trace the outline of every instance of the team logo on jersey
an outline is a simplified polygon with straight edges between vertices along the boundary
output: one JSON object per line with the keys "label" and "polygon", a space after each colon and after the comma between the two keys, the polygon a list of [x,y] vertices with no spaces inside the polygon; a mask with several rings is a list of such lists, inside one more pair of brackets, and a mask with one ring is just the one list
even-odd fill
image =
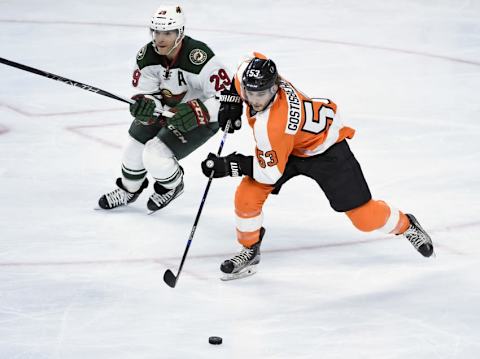
{"label": "team logo on jersey", "polygon": [[160,93],[162,97],[162,104],[166,105],[170,107],[173,107],[180,103],[187,92],[187,91],[177,94],[172,93],[169,89],[162,89],[161,88]]}
{"label": "team logo on jersey", "polygon": [[160,91],[162,98],[171,98],[173,95],[171,91],[167,89],[161,89]]}
{"label": "team logo on jersey", "polygon": [[200,65],[204,63],[207,59],[207,53],[204,51],[200,49],[194,49],[190,52],[189,57],[190,61],[195,65]]}
{"label": "team logo on jersey", "polygon": [[143,59],[146,53],[147,47],[148,46],[144,46],[142,49],[141,48],[137,54],[137,60],[139,60]]}

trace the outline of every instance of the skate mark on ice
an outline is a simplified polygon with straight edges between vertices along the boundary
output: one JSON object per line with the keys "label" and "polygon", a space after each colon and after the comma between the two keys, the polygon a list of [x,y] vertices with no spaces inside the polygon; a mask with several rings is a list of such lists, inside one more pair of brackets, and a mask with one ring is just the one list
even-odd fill
{"label": "skate mark on ice", "polygon": [[[170,268],[174,267],[178,264],[179,256],[173,257],[151,257],[133,258],[103,259],[93,260],[35,261],[0,262],[0,267],[44,266],[71,266],[92,265],[131,264],[138,264],[151,263],[160,264],[165,267]],[[395,240],[395,237],[389,236],[382,236],[369,239],[349,242],[336,242],[313,245],[301,246],[273,249],[262,250],[263,253],[288,253],[304,251],[320,250],[328,248],[335,248],[361,245],[381,241]],[[428,233],[435,233],[466,228],[476,227],[480,227],[480,221],[472,222],[446,226],[435,229],[430,229]],[[224,258],[230,256],[231,252],[226,253],[200,254],[195,255],[193,254],[188,257],[191,259]],[[457,255],[469,255],[443,244],[434,243],[435,248],[440,248]],[[200,278],[205,278],[188,271],[189,275]]]}

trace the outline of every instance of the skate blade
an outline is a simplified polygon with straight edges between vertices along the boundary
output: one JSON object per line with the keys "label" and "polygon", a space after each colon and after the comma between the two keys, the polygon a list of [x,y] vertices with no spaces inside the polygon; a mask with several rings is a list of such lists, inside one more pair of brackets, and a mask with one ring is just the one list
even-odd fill
{"label": "skate blade", "polygon": [[[163,207],[162,207],[156,210],[148,210],[150,211],[146,214],[148,215],[152,215],[164,208],[167,206]],[[183,193],[183,190],[181,191],[173,198],[169,204],[175,199]]]}
{"label": "skate blade", "polygon": [[224,275],[224,276],[220,278],[223,281],[228,281],[235,280],[247,277],[254,275],[257,271],[256,265],[253,265],[246,268],[242,271],[237,273],[225,274]]}

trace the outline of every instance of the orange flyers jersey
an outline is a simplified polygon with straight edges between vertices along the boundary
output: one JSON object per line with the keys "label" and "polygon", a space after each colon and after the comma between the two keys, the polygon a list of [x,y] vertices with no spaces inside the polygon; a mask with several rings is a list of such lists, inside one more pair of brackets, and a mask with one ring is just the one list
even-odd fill
{"label": "orange flyers jersey", "polygon": [[[355,132],[352,128],[346,127],[336,118],[337,105],[327,99],[311,99],[295,88],[287,81],[281,79],[277,93],[271,104],[263,111],[256,113],[252,112],[247,102],[247,119],[254,132],[256,143],[255,153],[257,158],[253,162],[253,178],[260,183],[273,184],[280,178],[284,171],[290,155],[305,157],[315,156],[324,152],[334,144],[348,138],[352,138]],[[242,73],[245,67],[241,65],[235,79],[237,90],[245,100],[241,84]]]}

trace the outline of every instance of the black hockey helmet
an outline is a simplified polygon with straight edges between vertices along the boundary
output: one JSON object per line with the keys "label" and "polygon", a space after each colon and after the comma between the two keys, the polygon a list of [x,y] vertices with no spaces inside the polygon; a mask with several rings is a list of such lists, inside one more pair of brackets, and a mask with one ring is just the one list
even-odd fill
{"label": "black hockey helmet", "polygon": [[278,77],[277,69],[275,64],[272,60],[264,58],[254,57],[250,62],[244,72],[242,78],[242,82],[245,90],[252,91],[262,91],[271,88],[275,83]]}

